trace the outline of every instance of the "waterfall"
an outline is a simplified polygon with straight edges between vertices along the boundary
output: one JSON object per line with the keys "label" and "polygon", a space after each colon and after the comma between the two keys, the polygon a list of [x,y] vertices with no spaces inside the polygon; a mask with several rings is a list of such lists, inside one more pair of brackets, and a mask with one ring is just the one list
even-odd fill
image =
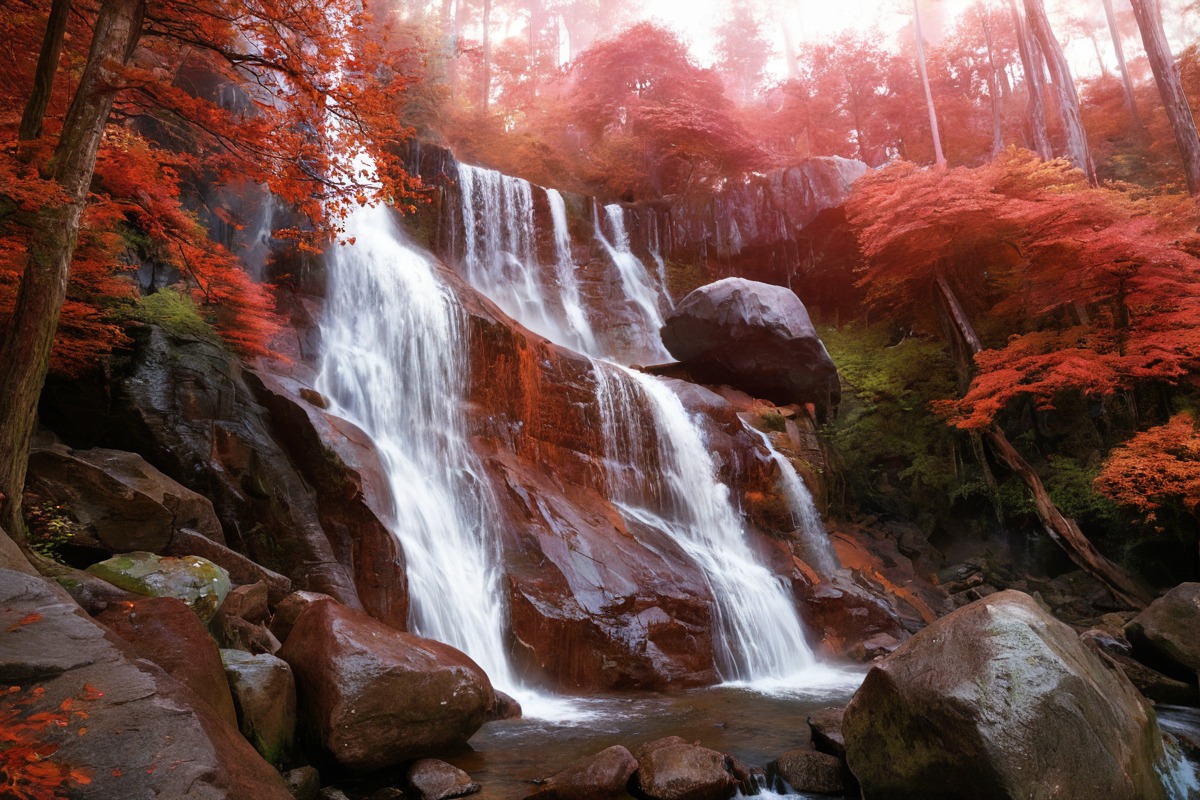
{"label": "waterfall", "polygon": [[580,346],[574,349],[591,355],[597,352],[597,343],[580,295],[579,286],[575,275],[576,267],[574,262],[566,209],[563,197],[557,190],[547,189],[546,193],[551,212],[556,253],[556,271],[566,321],[578,339]]}
{"label": "waterfall", "polygon": [[618,204],[605,205],[605,218],[612,231],[611,240],[605,233],[597,208],[593,205],[593,222],[597,238],[617,269],[626,300],[632,304],[640,317],[639,344],[649,363],[674,361],[663,346],[659,334],[663,321],[660,306],[660,294],[650,277],[645,266],[631,250],[630,240],[624,224],[624,209]]}
{"label": "waterfall", "polygon": [[[668,535],[700,570],[714,598],[714,648],[719,675],[728,682],[785,681],[820,667],[808,644],[794,601],[784,580],[770,572],[753,551],[744,522],[731,502],[729,488],[719,481],[716,465],[704,441],[700,425],[690,417],[679,398],[662,381],[636,371],[597,361],[593,364],[614,500],[630,524],[648,526]],[[648,441],[655,443],[648,453],[642,442]]]}
{"label": "waterfall", "polygon": [[479,464],[468,443],[464,402],[469,376],[462,313],[429,259],[402,239],[387,210],[381,207],[358,208],[346,222],[346,234],[355,238],[355,245],[333,248],[328,303],[322,326],[323,349],[317,388],[332,400],[333,412],[360,425],[372,438],[382,455],[397,513],[388,525],[404,546],[411,602],[410,625],[415,633],[450,644],[471,656],[486,672],[495,686],[523,699],[505,649],[506,605],[501,587],[501,557],[493,528],[494,502]]}
{"label": "waterfall", "polygon": [[675,305],[667,285],[666,274],[667,274],[665,260],[662,254],[662,247],[658,216],[652,210],[649,215],[650,224],[649,251],[657,267],[658,288],[662,299],[667,305],[669,309],[673,310]]}
{"label": "waterfall", "polygon": [[581,352],[594,352],[598,346],[581,300],[573,262],[564,200],[557,191],[546,190],[554,225],[556,256],[553,285],[538,261],[532,185],[525,180],[475,166],[458,164],[457,173],[462,201],[461,212],[463,231],[462,251],[459,255],[467,279],[472,285],[499,305],[505,313],[539,335]]}
{"label": "waterfall", "polygon": [[779,470],[781,487],[788,502],[794,527],[800,533],[808,563],[822,576],[831,576],[841,567],[829,541],[827,533],[810,491],[789,459],[777,450],[767,434],[746,424],[746,429],[759,437]]}

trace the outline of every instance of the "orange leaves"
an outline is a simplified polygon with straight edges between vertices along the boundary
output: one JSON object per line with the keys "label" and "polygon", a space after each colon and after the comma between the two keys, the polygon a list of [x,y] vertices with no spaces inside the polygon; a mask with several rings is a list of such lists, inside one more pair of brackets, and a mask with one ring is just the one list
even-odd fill
{"label": "orange leaves", "polygon": [[[101,695],[87,685],[77,697],[65,699],[57,709],[37,711],[47,694],[43,686],[27,690],[17,686],[10,687],[0,695],[0,790],[5,798],[16,800],[53,800],[64,796],[72,785],[88,785],[92,781],[91,770],[72,766],[53,759],[59,748],[55,731],[69,729],[73,719],[87,719],[87,712],[75,708],[76,702],[90,702]],[[74,735],[86,735],[87,727],[80,727]]]}
{"label": "orange leaves", "polygon": [[11,633],[15,632],[21,628],[34,623],[41,621],[43,618],[41,614],[35,612],[31,612],[19,620],[8,628],[6,632]]}
{"label": "orange leaves", "polygon": [[1194,515],[1200,507],[1200,435],[1194,417],[1187,412],[1174,415],[1166,424],[1142,432],[1112,451],[1095,482],[1096,489],[1118,501],[1143,511],[1153,521],[1156,509],[1172,499],[1179,502]]}

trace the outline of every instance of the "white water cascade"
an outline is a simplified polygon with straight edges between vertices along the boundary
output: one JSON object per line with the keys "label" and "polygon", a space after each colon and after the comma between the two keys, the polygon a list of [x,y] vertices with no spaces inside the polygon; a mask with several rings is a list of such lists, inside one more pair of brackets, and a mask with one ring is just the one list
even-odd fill
{"label": "white water cascade", "polygon": [[[732,504],[729,488],[720,482],[715,463],[705,443],[701,427],[665,382],[633,370],[596,360],[594,370],[614,500],[630,524],[647,526],[667,534],[700,570],[714,598],[714,647],[719,674],[728,683],[747,683],[770,687],[822,685],[845,680],[839,673],[820,664],[808,644],[795,603],[784,580],[770,572],[753,549],[744,522]],[[644,441],[654,441],[652,452],[645,452]]]}
{"label": "white water cascade", "polygon": [[462,313],[428,258],[404,240],[385,208],[369,207],[356,210],[346,222],[346,234],[355,238],[355,244],[333,250],[327,312],[322,325],[323,353],[317,388],[332,400],[334,413],[358,424],[372,437],[384,460],[397,513],[389,525],[405,550],[411,607],[411,630],[463,650],[483,668],[495,686],[519,699],[529,715],[555,715],[553,702],[522,687],[510,666],[505,645],[507,611],[500,582],[501,556],[493,529],[494,505],[486,477],[468,443],[463,403],[468,381]]}
{"label": "white water cascade", "polygon": [[777,450],[767,434],[745,424],[746,429],[759,437],[779,470],[782,489],[788,502],[795,529],[800,532],[805,549],[806,561],[822,576],[827,577],[832,575],[841,567],[828,539],[827,533],[810,491],[790,460]]}
{"label": "white water cascade", "polygon": [[617,268],[625,297],[634,306],[641,318],[640,343],[645,351],[638,356],[647,359],[646,363],[662,363],[674,360],[662,344],[659,332],[663,324],[659,288],[649,274],[645,266],[632,251],[629,237],[624,222],[624,209],[618,204],[605,205],[605,219],[612,231],[611,238],[606,234],[596,206],[593,206],[593,222],[597,238]]}
{"label": "white water cascade", "polygon": [[552,281],[538,263],[534,214],[533,187],[525,180],[474,166],[458,164],[457,174],[462,200],[463,247],[460,257],[466,278],[472,285],[499,305],[508,315],[539,335],[581,352],[594,352],[598,346],[581,300],[572,257],[565,204],[558,191],[546,190],[554,224],[556,262]]}

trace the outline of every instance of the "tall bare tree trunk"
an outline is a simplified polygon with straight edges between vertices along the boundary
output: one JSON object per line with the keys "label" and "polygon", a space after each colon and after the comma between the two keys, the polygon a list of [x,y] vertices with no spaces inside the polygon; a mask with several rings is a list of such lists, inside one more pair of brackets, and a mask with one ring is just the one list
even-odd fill
{"label": "tall bare tree trunk", "polygon": [[53,90],[54,82],[71,7],[71,0],[53,0],[35,74],[33,90],[25,107],[19,128],[18,138],[22,141],[32,141],[40,138],[42,134],[44,118]]}
{"label": "tall bare tree trunk", "polygon": [[1035,150],[1043,160],[1049,160],[1054,157],[1049,137],[1044,102],[1044,86],[1042,62],[1039,54],[1034,50],[1034,43],[1030,40],[1028,30],[1018,8],[1016,0],[1009,0],[1009,6],[1017,36],[1020,57],[1028,95],[1027,122]]}
{"label": "tall bare tree trunk", "polygon": [[[1049,538],[1061,547],[1076,565],[1106,586],[1117,600],[1135,609],[1144,608],[1152,600],[1149,592],[1123,569],[1099,553],[1074,521],[1061,513],[1034,469],[1015,448],[998,425],[994,424],[981,432],[996,457],[1025,483],[1033,498],[1035,509]],[[950,336],[952,353],[959,371],[960,383],[968,383],[975,356],[982,348],[980,340],[951,286],[944,276],[938,275],[935,285],[936,293]]]}
{"label": "tall bare tree trunk", "polygon": [[936,166],[944,168],[946,165],[946,160],[942,148],[937,116],[927,71],[919,8],[919,0],[913,0],[913,5],[915,32],[919,71],[924,90],[930,122]]}
{"label": "tall bare tree trunk", "polygon": [[1163,104],[1171,125],[1183,163],[1188,189],[1194,195],[1200,194],[1200,139],[1192,112],[1184,93],[1179,73],[1164,32],[1158,0],[1130,0]]}
{"label": "tall bare tree trunk", "polygon": [[1066,135],[1068,156],[1074,165],[1083,171],[1093,186],[1097,181],[1094,166],[1082,120],[1078,96],[1069,65],[1047,18],[1042,0],[1024,0],[1027,19],[1032,33],[1039,43],[1057,93],[1060,118]]}
{"label": "tall bare tree trunk", "polygon": [[484,0],[482,21],[483,69],[483,85],[481,105],[483,112],[488,111],[490,102],[491,72],[492,64],[492,47],[490,25],[492,6],[492,0]]}
{"label": "tall bare tree trunk", "polygon": [[1137,106],[1132,82],[1125,58],[1122,44],[1113,6],[1112,0],[1103,0],[1108,25],[1124,89],[1127,107],[1134,125],[1140,134],[1144,129]]}
{"label": "tall bare tree trunk", "polygon": [[45,380],[58,321],[65,296],[70,267],[98,150],[120,83],[120,70],[127,62],[139,37],[144,7],[143,0],[105,0],[100,7],[85,68],[65,120],[59,140],[48,167],[49,176],[61,186],[68,202],[43,206],[36,221],[13,313],[0,339],[0,364],[5,365],[0,377],[0,488],[3,526],[16,538],[23,539],[24,527],[21,504],[31,438],[37,417],[37,404]]}
{"label": "tall bare tree trunk", "polygon": [[989,90],[993,129],[993,139],[992,155],[995,159],[1004,149],[1001,108],[1000,80],[995,58],[995,51],[991,31],[990,10],[981,4],[978,9],[984,35],[990,69],[989,78]]}

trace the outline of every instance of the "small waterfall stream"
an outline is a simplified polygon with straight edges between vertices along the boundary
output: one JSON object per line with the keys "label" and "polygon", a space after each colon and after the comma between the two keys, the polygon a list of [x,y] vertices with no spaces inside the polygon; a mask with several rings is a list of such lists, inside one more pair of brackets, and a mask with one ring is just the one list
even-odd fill
{"label": "small waterfall stream", "polygon": [[640,345],[644,351],[639,357],[644,358],[646,363],[662,363],[674,360],[662,344],[659,332],[663,324],[659,289],[651,278],[645,266],[631,250],[631,245],[624,221],[624,209],[618,204],[605,205],[605,220],[611,230],[611,238],[606,233],[597,208],[593,205],[593,222],[597,238],[617,269],[625,298],[638,312],[641,318]]}

